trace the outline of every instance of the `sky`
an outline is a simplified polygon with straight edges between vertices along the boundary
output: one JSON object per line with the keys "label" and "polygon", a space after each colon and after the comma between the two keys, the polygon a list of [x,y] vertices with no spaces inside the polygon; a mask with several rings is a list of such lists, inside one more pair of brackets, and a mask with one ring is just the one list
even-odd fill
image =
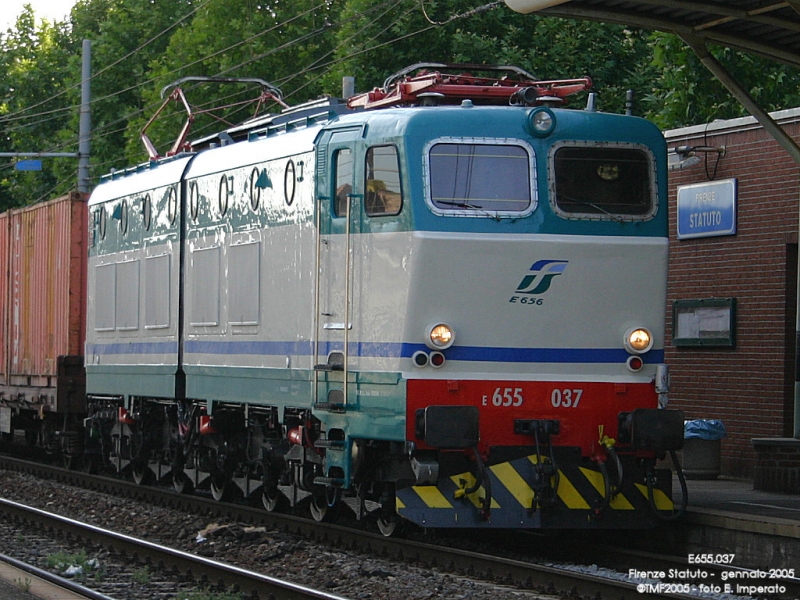
{"label": "sky", "polygon": [[18,16],[22,11],[24,4],[30,4],[34,11],[37,21],[45,18],[49,20],[63,20],[65,16],[69,13],[76,0],[0,0],[0,31],[4,32],[14,24]]}

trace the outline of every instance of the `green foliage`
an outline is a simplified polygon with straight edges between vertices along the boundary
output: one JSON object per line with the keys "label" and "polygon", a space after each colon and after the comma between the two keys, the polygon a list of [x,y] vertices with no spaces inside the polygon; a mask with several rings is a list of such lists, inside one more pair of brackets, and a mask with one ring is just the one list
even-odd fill
{"label": "green foliage", "polygon": [[[69,42],[65,26],[43,22],[36,24],[32,10],[27,5],[16,21],[16,28],[0,36],[0,119],[2,123],[0,150],[7,152],[73,151],[76,149],[60,150],[52,134],[64,127],[68,120],[68,101],[64,93],[69,75],[66,65],[69,55]],[[42,173],[13,171],[13,162],[6,159],[0,165],[0,210],[56,195],[60,191],[50,162]],[[53,100],[44,103],[49,97]]]}
{"label": "green foliage", "polygon": [[[147,157],[139,138],[142,127],[163,103],[160,91],[171,82],[186,75],[261,78],[279,87],[288,103],[297,104],[323,93],[339,96],[342,76],[354,75],[359,92],[378,86],[392,73],[417,62],[452,62],[517,65],[543,79],[592,77],[600,111],[623,112],[628,88],[636,92],[634,112],[667,128],[744,115],[744,111],[683,43],[675,36],[616,25],[517,14],[500,2],[469,0],[222,0],[78,0],[65,23],[39,22],[29,6],[21,12],[14,28],[0,35],[0,151],[78,151],[82,39],[93,40],[91,176],[95,179],[111,170],[143,162]],[[747,54],[714,47],[713,54],[767,110],[800,106],[797,70]],[[259,95],[258,85],[184,84],[183,88],[197,115],[190,137],[199,137],[254,116],[254,106],[243,102]],[[42,172],[14,172],[9,161],[0,162],[0,210],[56,196],[75,188],[78,166],[75,158],[44,159]],[[171,102],[148,132],[162,155],[169,149],[186,117],[183,107]],[[279,111],[277,104],[268,101],[260,110]],[[586,98],[576,97],[569,104],[579,108]],[[212,115],[204,112],[212,106],[225,107]]]}
{"label": "green foliage", "polygon": [[[557,19],[514,13],[502,5],[476,13],[470,12],[477,4],[460,0],[431,0],[424,3],[429,21],[416,1],[386,3],[380,0],[349,0],[342,14],[342,26],[337,30],[339,62],[326,78],[330,88],[344,75],[354,75],[361,90],[380,84],[391,73],[416,62],[448,62],[516,65],[543,79],[591,77],[600,96],[602,110],[619,111],[624,109],[626,89],[640,90],[651,81],[653,74],[649,61],[648,34],[638,30],[614,25]],[[583,99],[573,99],[573,106],[581,103]]]}
{"label": "green foliage", "polygon": [[27,577],[23,578],[18,578],[13,581],[21,591],[25,592],[29,592],[32,584],[32,580]]}
{"label": "green foliage", "polygon": [[[662,128],[670,128],[744,116],[748,113],[706,69],[694,53],[675,35],[654,32],[650,37],[652,52],[652,64],[659,74],[647,99],[650,109],[647,116]],[[734,75],[739,84],[766,110],[771,111],[800,106],[800,91],[797,69],[770,61],[757,56],[724,48],[711,48],[712,53],[727,71]]]}
{"label": "green foliage", "polygon": [[145,585],[149,583],[152,579],[152,575],[148,567],[146,566],[134,570],[131,576],[133,582],[139,585]]}
{"label": "green foliage", "polygon": [[[174,33],[165,51],[151,63],[150,75],[156,83],[145,92],[145,101],[153,107],[162,103],[158,90],[179,78],[190,75],[195,76],[237,78],[259,78],[281,88],[286,98],[297,97],[301,101],[322,91],[313,73],[303,68],[314,64],[330,51],[328,30],[333,11],[331,5],[323,0],[296,0],[291,3],[246,1],[233,3],[216,0],[202,5],[190,24]],[[188,102],[200,111],[216,106],[230,107],[210,114],[200,112],[193,126],[194,136],[211,133],[230,123],[240,122],[255,115],[255,105],[245,106],[244,102],[258,97],[260,89],[252,85],[189,84],[184,87]],[[168,149],[186,116],[181,105],[172,103],[164,118],[159,120],[148,133],[162,154]],[[141,145],[138,140],[130,139],[126,152],[130,158],[141,154]],[[137,125],[145,125],[144,115],[138,118]],[[281,109],[268,102],[272,109]]]}

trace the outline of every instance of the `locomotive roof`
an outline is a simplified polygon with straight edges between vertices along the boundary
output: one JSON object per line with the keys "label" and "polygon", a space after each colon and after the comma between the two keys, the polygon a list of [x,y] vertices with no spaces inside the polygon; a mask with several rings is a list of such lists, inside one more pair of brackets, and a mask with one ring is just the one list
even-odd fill
{"label": "locomotive roof", "polygon": [[112,199],[135,194],[171,184],[179,180],[187,164],[191,159],[193,155],[189,154],[183,154],[172,158],[143,164],[133,168],[109,174],[92,193],[88,205],[98,204]]}

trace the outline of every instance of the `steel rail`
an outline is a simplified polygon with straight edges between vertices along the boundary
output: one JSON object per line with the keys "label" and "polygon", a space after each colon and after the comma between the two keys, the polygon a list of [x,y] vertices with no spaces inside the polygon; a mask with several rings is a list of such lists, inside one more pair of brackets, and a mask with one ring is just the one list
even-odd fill
{"label": "steel rail", "polygon": [[5,564],[19,571],[26,573],[51,585],[55,588],[60,588],[88,600],[114,600],[113,598],[96,591],[83,586],[75,582],[59,576],[53,573],[0,553],[0,562]]}
{"label": "steel rail", "polygon": [[79,538],[112,548],[117,552],[137,556],[141,559],[149,559],[155,564],[167,564],[192,575],[197,580],[206,579],[212,582],[221,581],[246,595],[256,593],[258,597],[279,600],[348,600],[342,597],[206,558],[105,529],[5,499],[0,499],[0,513],[25,521],[40,524]]}
{"label": "steel rail", "polygon": [[680,600],[697,600],[696,596],[637,589],[637,583],[612,579],[584,573],[439,545],[398,538],[389,538],[360,529],[319,522],[287,514],[268,512],[263,509],[241,504],[222,503],[196,495],[177,494],[172,489],[138,485],[124,480],[80,473],[0,455],[0,468],[6,467],[38,476],[50,477],[58,481],[144,501],[203,514],[208,513],[238,521],[269,526],[286,533],[300,536],[336,547],[428,567],[434,567],[450,573],[459,573],[469,577],[549,594],[558,593],[619,600],[649,600],[665,598]]}

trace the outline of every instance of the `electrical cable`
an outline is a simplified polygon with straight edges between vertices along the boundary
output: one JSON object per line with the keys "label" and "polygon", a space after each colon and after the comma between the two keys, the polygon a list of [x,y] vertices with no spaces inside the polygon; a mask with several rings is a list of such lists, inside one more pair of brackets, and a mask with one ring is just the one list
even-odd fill
{"label": "electrical cable", "polygon": [[[434,24],[392,39],[377,45],[362,49],[319,65],[319,62],[323,57],[318,58],[312,65],[283,79],[286,81],[290,81],[301,75],[320,69],[329,69],[335,65],[361,55],[426,32],[436,27],[442,26],[439,24]],[[326,24],[323,28],[318,29],[311,33],[300,37],[256,58],[252,58],[240,64],[225,70],[221,73],[227,73],[273,53],[281,49],[285,49],[296,43],[299,43],[324,32],[336,26],[340,26],[350,20],[388,5],[390,9],[382,13],[362,29],[366,29],[388,13],[398,3],[385,2],[362,13],[335,25]],[[105,124],[102,128],[97,129],[92,133],[96,134],[106,128],[120,122],[125,122],[138,115],[143,113],[148,109],[158,105],[152,102],[150,105],[132,112],[110,123]],[[265,33],[261,32],[243,41],[233,45],[227,48],[213,53],[192,63],[177,68],[169,73],[183,69],[218,55],[232,48],[236,47]],[[494,2],[472,10],[467,12],[454,15],[444,23],[448,23],[454,20],[471,16],[495,7],[500,2]],[[155,80],[154,78],[135,86],[132,86],[121,91],[93,100],[92,102],[99,102],[106,99],[112,98],[120,94],[146,85]],[[324,3],[295,16],[281,24],[276,25],[273,29],[279,27],[300,17],[308,14],[325,5]],[[293,95],[325,75],[323,74],[318,77],[306,83],[288,94],[287,97]],[[348,41],[344,41],[323,56],[329,56],[344,45]],[[165,31],[137,48],[137,51],[144,47],[162,35],[168,30]],[[122,58],[99,72],[104,72],[110,68],[120,63],[124,58]],[[108,135],[125,131],[127,127],[104,133]],[[207,0],[202,5],[187,15],[184,19],[212,0]],[[58,147],[66,147],[77,142],[66,142]],[[377,34],[369,39],[374,39],[386,30],[386,27]],[[407,15],[411,9],[405,11],[401,18]],[[108,163],[101,163],[98,165],[93,165],[94,168]],[[125,58],[137,52],[135,51],[128,54]],[[19,111],[12,114],[18,114],[23,111]],[[4,120],[0,117],[0,124]],[[399,19],[393,21],[397,23]],[[4,168],[0,166],[0,171]]]}
{"label": "electrical cable", "polygon": [[[206,0],[190,12],[162,31],[124,56],[97,72],[92,74],[90,80],[95,78],[109,70],[140,51],[180,24],[185,20],[214,0]],[[83,82],[79,82],[44,100],[38,103],[14,113],[7,114],[0,117],[0,123],[12,120],[17,120],[12,118],[21,113],[32,109],[47,103],[81,86]],[[64,109],[57,110],[67,110],[75,107],[75,106]]]}

